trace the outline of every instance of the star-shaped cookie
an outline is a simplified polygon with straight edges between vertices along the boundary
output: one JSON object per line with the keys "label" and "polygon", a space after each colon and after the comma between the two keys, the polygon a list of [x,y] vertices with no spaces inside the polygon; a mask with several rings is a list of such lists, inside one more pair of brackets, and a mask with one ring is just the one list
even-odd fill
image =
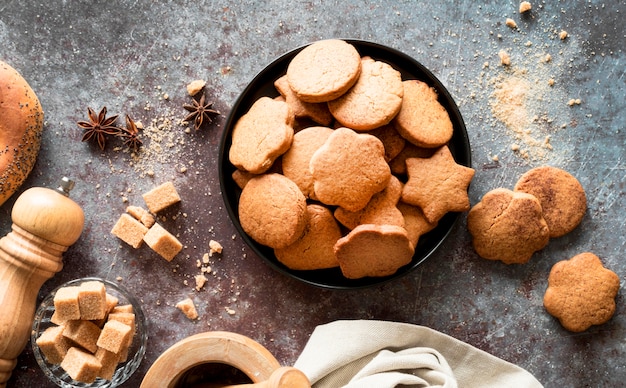
{"label": "star-shaped cookie", "polygon": [[457,212],[470,210],[470,204],[467,189],[475,173],[474,169],[457,164],[447,146],[442,146],[430,158],[410,158],[406,160],[408,180],[403,189],[402,196],[403,201],[421,208],[427,220],[432,223],[436,222],[449,212]]}

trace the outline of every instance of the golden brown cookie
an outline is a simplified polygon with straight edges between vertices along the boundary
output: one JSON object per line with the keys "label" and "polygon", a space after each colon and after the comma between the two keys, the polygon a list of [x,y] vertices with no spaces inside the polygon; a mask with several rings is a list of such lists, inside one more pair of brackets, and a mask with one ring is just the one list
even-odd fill
{"label": "golden brown cookie", "polygon": [[410,263],[415,249],[409,240],[406,229],[393,225],[382,225],[364,224],[358,226],[347,235],[339,240],[335,246],[335,253],[344,277],[351,279],[357,279],[365,277],[380,277],[392,275],[401,267]]}
{"label": "golden brown cookie", "polygon": [[437,226],[437,224],[428,222],[422,211],[419,207],[407,204],[401,201],[397,203],[397,207],[403,216],[404,220],[404,227],[407,231],[409,239],[413,246],[416,247],[420,237],[432,230]]}
{"label": "golden brown cookie", "polygon": [[340,229],[330,210],[323,206],[315,204],[307,205],[308,223],[301,238],[285,248],[275,249],[276,258],[287,267],[293,270],[313,270],[337,267],[339,265],[334,253],[334,246],[338,240],[342,237]]}
{"label": "golden brown cookie", "polygon": [[543,302],[547,312],[558,319],[564,328],[573,332],[583,332],[593,325],[599,325],[605,323],[613,316],[616,307],[615,298],[620,287],[620,280],[616,273],[604,267],[600,259],[593,253],[586,252],[577,255],[568,260],[557,262],[551,269],[548,280],[548,287],[545,292]]}
{"label": "golden brown cookie", "polygon": [[453,132],[453,126],[447,111],[439,102],[436,90],[425,83],[417,80],[408,80],[403,82],[404,90],[404,96],[402,102],[402,107],[393,122],[400,135],[410,142],[418,146],[426,148],[436,148],[448,143],[452,136]]}
{"label": "golden brown cookie", "polygon": [[406,161],[409,158],[428,158],[432,156],[437,149],[432,149],[419,147],[412,144],[413,143],[406,142],[404,147],[397,156],[392,159],[389,163],[392,173],[397,175],[402,176],[407,174]]}
{"label": "golden brown cookie", "polygon": [[579,181],[572,175],[566,171],[555,167],[547,166],[542,166],[530,170],[523,174],[515,185],[514,190],[531,194],[538,198],[543,210],[543,215],[550,230],[550,237],[554,238],[562,236],[570,232],[579,225],[586,211],[587,205],[585,192]]}
{"label": "golden brown cookie", "polygon": [[382,142],[385,149],[385,158],[387,162],[388,162],[395,158],[404,148],[406,143],[405,139],[400,136],[395,128],[390,124],[388,124],[372,130],[367,133],[378,138]]}
{"label": "golden brown cookie", "polygon": [[285,247],[293,243],[302,236],[307,223],[306,199],[296,184],[282,175],[274,173],[260,175],[249,180],[243,189],[239,201],[239,221],[244,231],[253,239],[259,243],[276,249]]}
{"label": "golden brown cookie", "polygon": [[334,215],[337,220],[343,225],[350,229],[352,229],[361,224],[395,225],[404,227],[404,218],[401,212],[396,206],[401,196],[403,184],[394,176],[392,175],[386,188],[380,192],[373,195],[366,207],[358,211],[354,212],[346,210],[340,207],[336,208]]}
{"label": "golden brown cookie", "polygon": [[235,167],[255,174],[259,174],[267,171],[278,157],[288,150],[291,145],[294,133],[293,129],[294,117],[287,103],[266,97],[261,97],[252,106],[247,113],[240,118],[235,125],[232,132],[232,144],[229,151],[229,160]]}
{"label": "golden brown cookie", "polygon": [[341,40],[331,39],[316,42],[306,47],[293,57],[288,66],[286,74],[290,88],[302,101],[314,103],[325,102],[335,99],[342,95],[352,87],[359,77],[361,70],[361,61],[359,53],[353,45]]}
{"label": "golden brown cookie", "polygon": [[475,171],[471,168],[457,164],[447,146],[442,146],[429,158],[408,158],[406,161],[408,173],[408,180],[403,189],[402,200],[407,203],[420,207],[429,223],[435,223],[448,212],[460,212],[469,210],[470,206],[467,190]]}
{"label": "golden brown cookie", "polygon": [[350,211],[357,211],[365,207],[373,195],[383,190],[387,185],[391,176],[390,170],[384,156],[384,147],[381,141],[375,137],[367,134],[360,134],[348,128],[338,128],[330,135],[324,144],[313,155],[310,162],[310,168],[314,182],[314,191],[319,201],[327,205],[333,205],[340,206]]}
{"label": "golden brown cookie", "polygon": [[300,131],[295,134],[290,148],[282,157],[283,174],[297,184],[301,191],[307,198],[316,199],[313,184],[313,178],[309,167],[311,158],[316,151],[323,145],[334,130],[326,127],[317,126],[307,128]]}
{"label": "golden brown cookie", "polygon": [[283,96],[285,100],[293,112],[296,119],[308,118],[320,125],[328,126],[332,123],[333,117],[330,112],[326,103],[310,103],[300,100],[296,94],[290,88],[286,75],[276,80],[274,84],[279,93]]}
{"label": "golden brown cookie", "polygon": [[387,63],[375,60],[369,57],[363,57],[361,63],[361,73],[357,81],[352,88],[340,97],[328,102],[329,109],[337,121],[342,125],[358,131],[367,131],[388,124],[396,115],[402,106],[403,88],[401,74]]}
{"label": "golden brown cookie", "polygon": [[535,252],[545,247],[549,241],[549,232],[548,227],[543,217],[540,203],[534,196],[520,192],[516,192],[503,188],[497,188],[485,194],[480,202],[473,206],[467,216],[467,228],[473,239],[472,243],[479,256],[491,260],[499,260],[507,264],[517,263],[522,264],[527,262]]}

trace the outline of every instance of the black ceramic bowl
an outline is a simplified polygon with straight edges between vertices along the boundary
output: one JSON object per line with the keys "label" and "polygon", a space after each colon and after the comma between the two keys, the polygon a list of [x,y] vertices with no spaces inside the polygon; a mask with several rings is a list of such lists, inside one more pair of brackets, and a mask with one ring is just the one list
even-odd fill
{"label": "black ceramic bowl", "polygon": [[[235,103],[227,119],[220,145],[219,160],[219,176],[222,194],[226,208],[235,226],[244,240],[254,252],[271,266],[280,272],[309,284],[326,288],[341,289],[359,288],[379,284],[405,275],[418,266],[439,248],[451,231],[459,216],[459,213],[449,213],[442,218],[435,229],[420,238],[411,263],[401,268],[393,275],[385,277],[371,277],[353,280],[344,277],[339,268],[310,271],[294,271],[281,264],[276,258],[271,248],[259,244],[244,232],[239,221],[238,206],[241,191],[230,176],[236,169],[228,160],[228,152],[232,143],[231,138],[232,129],[239,118],[246,113],[257,99],[264,96],[275,97],[279,95],[273,84],[275,80],[284,75],[291,59],[306,46],[287,52],[264,68],[247,86]],[[448,146],[457,163],[471,167],[471,154],[469,141],[462,116],[454,100],[444,86],[427,68],[411,57],[395,49],[371,42],[346,39],[346,41],[354,45],[361,55],[388,63],[401,73],[403,80],[417,79],[427,83],[437,90],[440,103],[446,108],[454,127],[453,136]]]}

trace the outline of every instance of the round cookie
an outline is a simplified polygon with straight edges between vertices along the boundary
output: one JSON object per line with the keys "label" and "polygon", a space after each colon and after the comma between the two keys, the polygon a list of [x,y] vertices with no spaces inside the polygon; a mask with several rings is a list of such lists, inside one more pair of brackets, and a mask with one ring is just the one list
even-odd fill
{"label": "round cookie", "polygon": [[325,127],[316,126],[303,129],[295,134],[290,148],[282,157],[282,166],[283,174],[297,184],[301,191],[307,198],[316,199],[314,191],[313,178],[309,168],[311,158],[315,152],[325,143],[329,136],[333,133],[333,129]]}
{"label": "round cookie", "polygon": [[240,118],[235,125],[232,132],[232,144],[229,151],[229,160],[237,168],[256,174],[260,174],[266,172],[278,157],[288,150],[291,145],[294,134],[293,125],[295,117],[286,102],[272,99],[268,97],[260,97],[252,106],[247,113]]}
{"label": "round cookie", "polygon": [[436,148],[448,143],[453,134],[453,126],[447,111],[438,101],[438,95],[434,88],[421,81],[415,80],[408,80],[403,82],[404,92],[401,109],[396,116],[393,123],[401,136],[415,145],[427,148]]}
{"label": "round cookie", "polygon": [[324,144],[313,155],[310,162],[310,170],[313,177],[315,194],[319,201],[327,205],[333,205],[340,206],[350,211],[357,211],[364,208],[368,203],[373,195],[383,190],[387,185],[391,177],[390,169],[385,160],[385,152],[382,142],[375,137],[367,134],[360,134],[348,128],[337,128],[328,138]]}
{"label": "round cookie", "polygon": [[293,270],[313,270],[337,267],[339,265],[334,253],[334,246],[338,240],[342,237],[340,229],[330,210],[323,206],[315,204],[311,204],[307,206],[308,219],[307,225],[301,238],[285,248],[275,249],[276,258],[287,267]]}
{"label": "round cookie", "polygon": [[244,231],[257,242],[275,249],[286,247],[301,237],[307,224],[306,199],[296,184],[281,174],[272,173],[260,175],[249,180],[242,190],[239,202],[239,220]]}
{"label": "round cookie", "polygon": [[316,42],[306,47],[293,57],[288,66],[286,74],[289,86],[301,101],[312,103],[326,102],[338,98],[351,88],[357,80],[361,72],[361,60],[360,55],[354,46],[342,40],[331,39]]}
{"label": "round cookie", "polygon": [[577,255],[568,260],[557,262],[551,269],[548,280],[548,286],[544,295],[543,302],[547,312],[558,319],[564,328],[573,332],[583,332],[593,325],[598,325],[606,322],[613,316],[616,307],[615,298],[620,287],[620,279],[614,272],[604,267],[600,259],[593,253],[586,252]]}
{"label": "round cookie", "polygon": [[516,192],[503,188],[497,188],[485,194],[480,202],[470,209],[467,219],[467,228],[473,239],[472,243],[479,256],[491,260],[499,260],[507,264],[517,263],[521,264],[527,262],[535,252],[545,247],[549,241],[549,232],[547,224],[542,215],[542,210],[539,201],[532,195],[520,192]]}
{"label": "round cookie", "polygon": [[555,167],[547,166],[541,166],[530,170],[523,174],[515,185],[514,190],[531,194],[538,198],[542,206],[543,216],[547,223],[550,230],[550,237],[554,238],[562,236],[570,232],[579,225],[586,211],[587,203],[585,192],[579,181],[572,175],[566,171]]}
{"label": "round cookie", "polygon": [[366,277],[379,277],[392,275],[401,267],[411,262],[415,249],[409,240],[406,229],[393,225],[384,225],[364,224],[358,226],[347,235],[339,240],[335,246],[335,253],[343,274],[346,278],[355,279]]}
{"label": "round cookie", "polygon": [[339,98],[328,102],[329,109],[334,117],[342,125],[358,131],[367,131],[389,123],[401,109],[404,91],[400,73],[388,64],[381,61],[377,61],[369,57],[363,57],[361,61],[361,73],[357,81],[351,89]]}

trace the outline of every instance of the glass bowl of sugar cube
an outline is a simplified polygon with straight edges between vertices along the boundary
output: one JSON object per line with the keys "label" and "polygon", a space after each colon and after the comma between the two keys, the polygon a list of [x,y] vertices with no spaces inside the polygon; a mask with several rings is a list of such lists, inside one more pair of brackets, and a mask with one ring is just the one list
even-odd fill
{"label": "glass bowl of sugar cube", "polygon": [[138,368],[146,351],[147,337],[147,322],[138,300],[120,285],[105,279],[92,277],[72,280],[58,287],[46,296],[36,311],[31,336],[31,342],[34,355],[44,374],[53,382],[61,387],[117,387],[128,379]]}

